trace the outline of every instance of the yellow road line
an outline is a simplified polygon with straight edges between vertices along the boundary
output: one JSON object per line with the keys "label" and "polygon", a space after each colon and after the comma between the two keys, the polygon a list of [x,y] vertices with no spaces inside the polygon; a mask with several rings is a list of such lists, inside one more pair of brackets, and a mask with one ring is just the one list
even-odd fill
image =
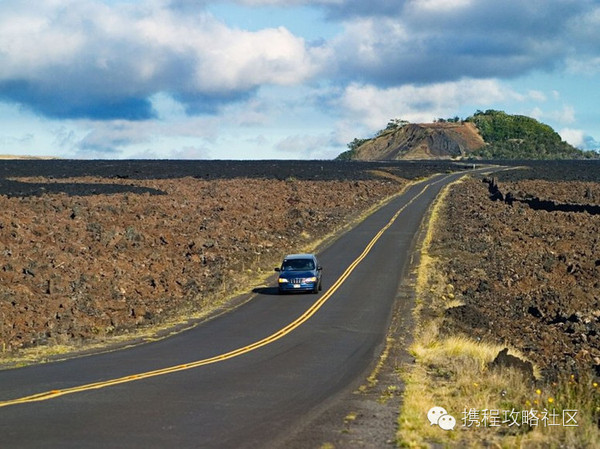
{"label": "yellow road line", "polygon": [[338,289],[370,251],[383,234],[396,220],[400,214],[432,185],[442,180],[424,186],[422,190],[397,211],[385,226],[375,235],[362,252],[326,292],[298,318],[273,334],[251,344],[213,357],[188,363],[103,381],[57,390],[52,390],[28,396],[0,402],[0,407],[33,402],[43,401],[74,393],[104,388],[112,386],[191,369],[227,360],[250,352],[274,342],[280,339],[300,326],[313,316]]}

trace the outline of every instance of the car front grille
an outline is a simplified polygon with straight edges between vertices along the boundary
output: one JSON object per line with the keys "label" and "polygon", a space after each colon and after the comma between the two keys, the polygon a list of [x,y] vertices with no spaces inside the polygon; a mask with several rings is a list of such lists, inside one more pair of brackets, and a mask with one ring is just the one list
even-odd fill
{"label": "car front grille", "polygon": [[289,279],[289,282],[293,284],[300,284],[304,282],[304,279],[302,278],[296,278],[292,279]]}

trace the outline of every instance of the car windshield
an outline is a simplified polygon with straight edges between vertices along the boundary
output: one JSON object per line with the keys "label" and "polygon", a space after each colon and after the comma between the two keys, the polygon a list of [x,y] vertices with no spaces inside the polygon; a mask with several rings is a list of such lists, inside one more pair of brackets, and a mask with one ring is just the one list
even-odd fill
{"label": "car windshield", "polygon": [[282,267],[282,271],[297,271],[314,270],[315,267],[313,259],[290,259],[288,260],[284,260]]}

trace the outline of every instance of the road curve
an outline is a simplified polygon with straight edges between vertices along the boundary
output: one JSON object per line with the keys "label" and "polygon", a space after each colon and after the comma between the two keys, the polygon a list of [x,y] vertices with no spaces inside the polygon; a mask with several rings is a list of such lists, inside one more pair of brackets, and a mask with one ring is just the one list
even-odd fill
{"label": "road curve", "polygon": [[353,387],[362,379],[381,349],[398,287],[425,213],[443,186],[457,179],[461,174],[437,175],[413,186],[320,252],[319,257],[324,269],[324,288],[321,294],[278,296],[274,288],[261,289],[251,300],[234,311],[167,339],[125,350],[0,372],[0,448],[162,448],[166,447],[237,448],[269,447],[277,443],[317,408]]}

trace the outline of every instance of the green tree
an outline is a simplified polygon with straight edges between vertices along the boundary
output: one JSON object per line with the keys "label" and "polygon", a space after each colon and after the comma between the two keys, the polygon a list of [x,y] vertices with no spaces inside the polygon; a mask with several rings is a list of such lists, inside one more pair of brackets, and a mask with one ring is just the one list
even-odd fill
{"label": "green tree", "polygon": [[520,115],[509,115],[504,112],[490,109],[483,112],[479,110],[466,120],[475,124],[486,143],[485,147],[472,154],[484,158],[499,159],[576,159],[590,156],[567,143],[549,126],[529,117]]}
{"label": "green tree", "polygon": [[336,160],[353,160],[357,149],[366,142],[372,139],[361,139],[355,138],[353,141],[347,144],[348,150],[342,153],[336,157]]}

